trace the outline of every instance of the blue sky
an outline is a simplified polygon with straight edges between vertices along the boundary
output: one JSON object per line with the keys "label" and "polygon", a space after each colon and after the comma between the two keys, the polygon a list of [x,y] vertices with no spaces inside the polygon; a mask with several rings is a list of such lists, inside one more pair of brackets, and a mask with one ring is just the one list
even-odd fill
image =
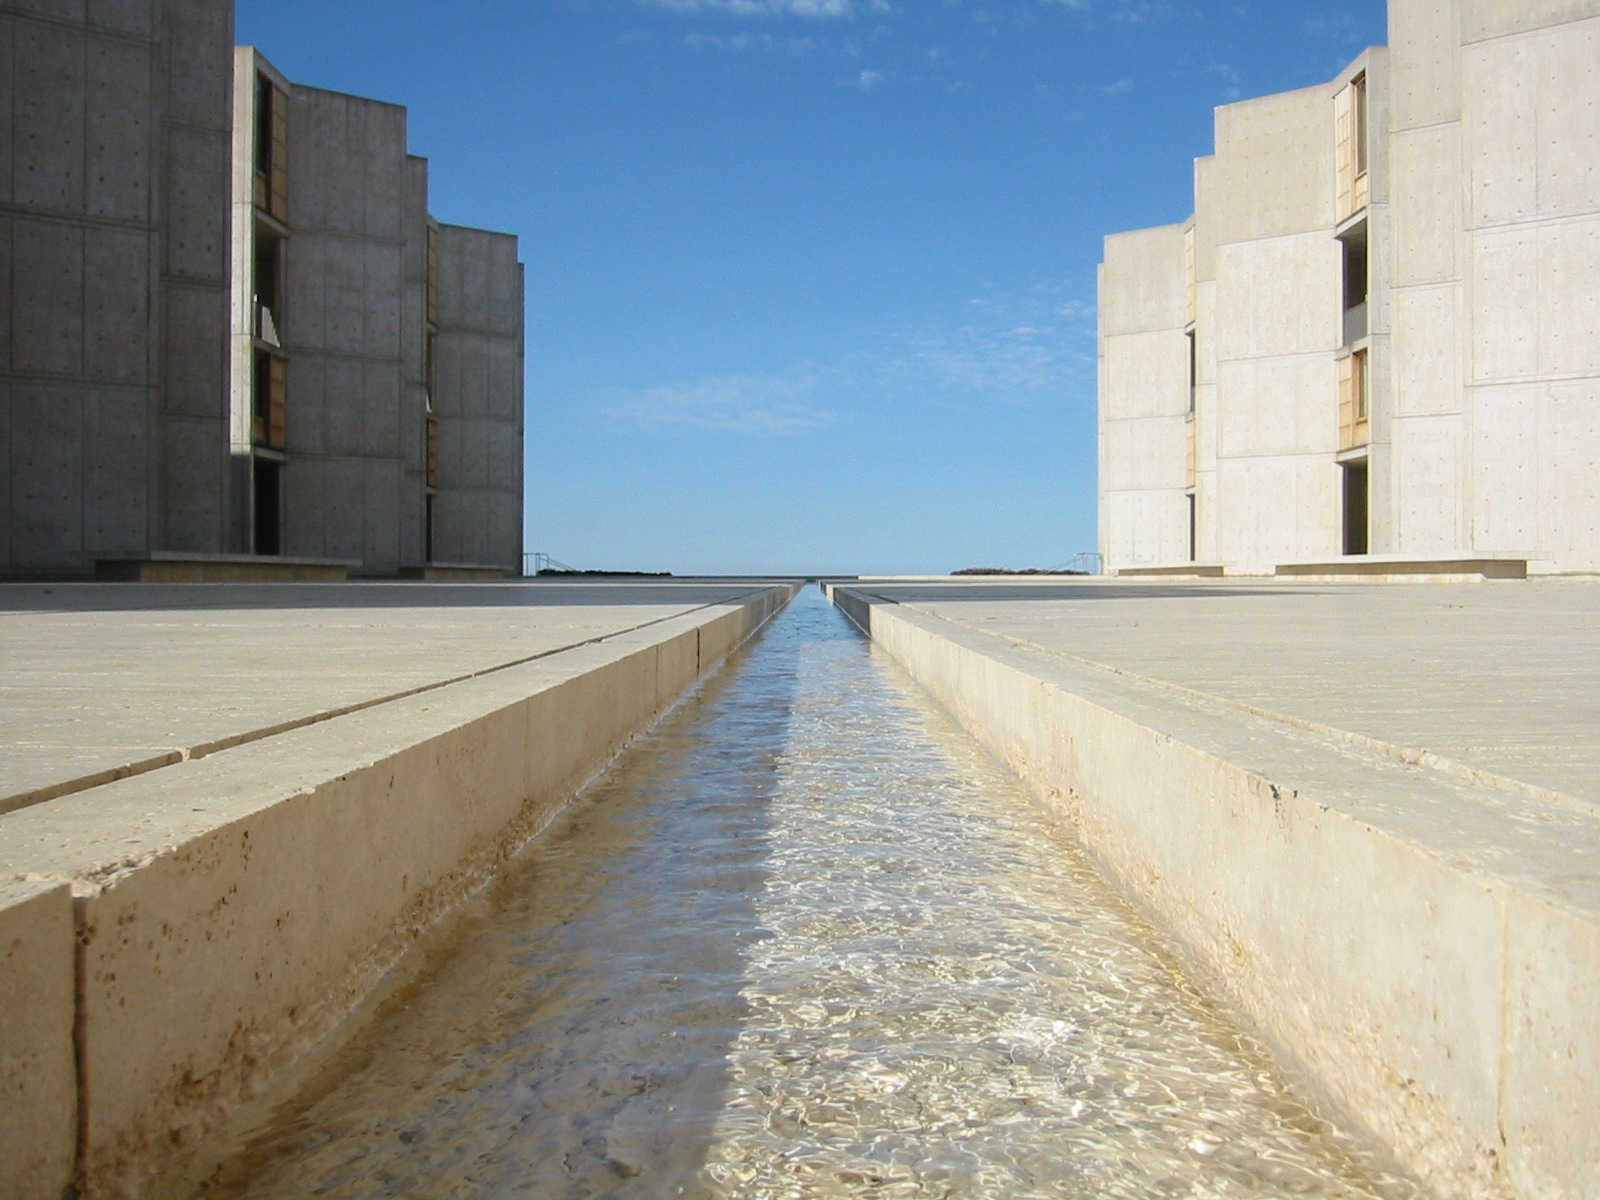
{"label": "blue sky", "polygon": [[442,220],[516,232],[527,268],[527,546],[579,567],[711,572],[940,572],[971,565],[1051,566],[1095,545],[1094,277],[1104,233],[1183,219],[1190,210],[1191,158],[1210,152],[1213,105],[1324,80],[1385,33],[1382,0],[1205,3],[1113,0],[238,0],[237,40],[259,47],[294,80],[407,104],[412,151],[430,157],[432,210]]}

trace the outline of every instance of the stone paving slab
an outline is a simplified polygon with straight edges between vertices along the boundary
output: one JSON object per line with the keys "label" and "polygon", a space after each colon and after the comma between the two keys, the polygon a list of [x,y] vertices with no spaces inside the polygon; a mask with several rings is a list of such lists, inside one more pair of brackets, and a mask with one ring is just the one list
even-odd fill
{"label": "stone paving slab", "polygon": [[115,584],[0,585],[0,813],[345,712],[641,627],[749,594],[760,586],[753,582],[528,582],[524,583],[216,584],[141,585]]}
{"label": "stone paving slab", "polygon": [[1069,656],[1363,739],[1402,754],[1427,754],[1439,764],[1538,794],[1600,806],[1600,580],[1566,579],[1450,584],[1315,584],[1244,580],[1129,583],[1099,580],[1036,582],[1000,581],[862,581],[857,588],[965,627],[996,635],[1050,656]]}

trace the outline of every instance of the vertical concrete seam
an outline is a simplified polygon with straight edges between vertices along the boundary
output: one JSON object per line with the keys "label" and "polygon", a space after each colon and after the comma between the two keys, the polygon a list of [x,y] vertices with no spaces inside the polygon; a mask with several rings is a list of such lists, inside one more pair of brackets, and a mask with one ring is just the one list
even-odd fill
{"label": "vertical concrete seam", "polygon": [[86,918],[87,900],[73,895],[71,902],[73,917],[74,1003],[73,1026],[74,1081],[76,1092],[76,1127],[74,1133],[73,1178],[63,1194],[63,1200],[74,1200],[86,1192],[88,1161],[89,1092],[87,1062],[87,1023],[86,1000],[88,987],[87,970],[89,932]]}

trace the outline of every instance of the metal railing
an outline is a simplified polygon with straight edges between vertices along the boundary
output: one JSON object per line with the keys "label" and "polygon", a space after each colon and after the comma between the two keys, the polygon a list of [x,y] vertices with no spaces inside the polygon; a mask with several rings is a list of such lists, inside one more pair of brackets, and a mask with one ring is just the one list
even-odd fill
{"label": "metal railing", "polygon": [[522,555],[522,573],[524,577],[535,576],[545,572],[576,572],[578,569],[560,561],[543,552],[529,552]]}
{"label": "metal railing", "polygon": [[1098,552],[1086,551],[1080,552],[1064,562],[1051,568],[1054,572],[1073,572],[1091,575],[1098,575],[1102,573],[1102,561],[1101,556]]}

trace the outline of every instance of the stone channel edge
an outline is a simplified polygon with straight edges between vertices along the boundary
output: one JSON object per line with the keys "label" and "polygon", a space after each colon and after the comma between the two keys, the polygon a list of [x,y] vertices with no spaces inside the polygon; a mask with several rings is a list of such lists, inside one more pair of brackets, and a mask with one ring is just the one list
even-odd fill
{"label": "stone channel edge", "polygon": [[798,586],[784,584],[571,649],[18,810],[0,831],[0,1200],[139,1196],[191,1155],[213,1130],[338,1027],[427,930],[479,888],[590,779],[792,599]]}

